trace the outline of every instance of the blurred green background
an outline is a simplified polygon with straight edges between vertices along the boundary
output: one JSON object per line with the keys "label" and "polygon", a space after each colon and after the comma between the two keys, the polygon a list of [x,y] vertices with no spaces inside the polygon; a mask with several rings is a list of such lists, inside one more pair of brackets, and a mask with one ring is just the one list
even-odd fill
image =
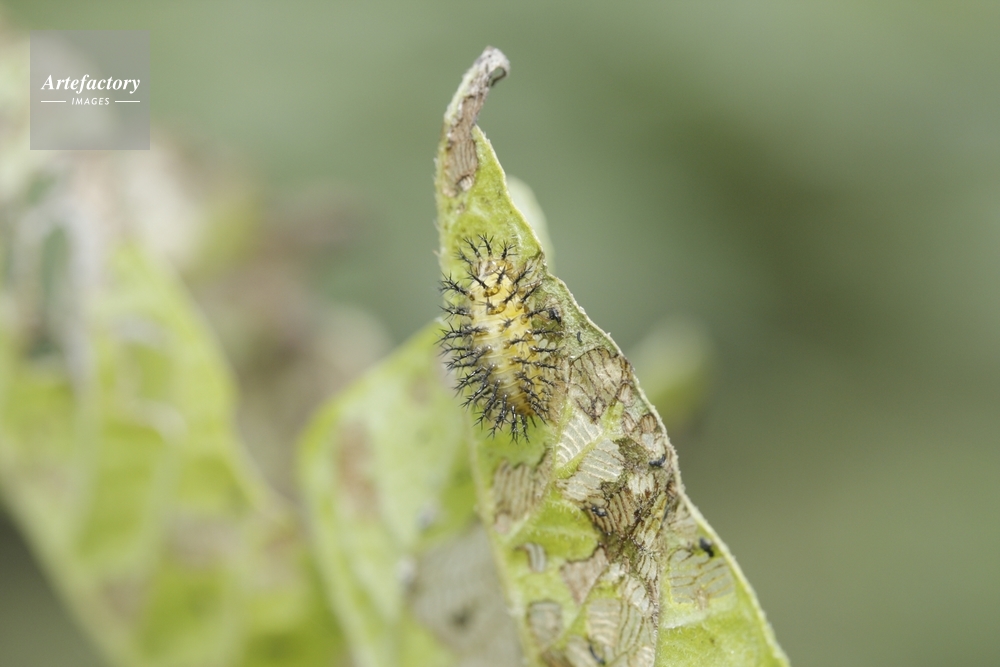
{"label": "blurred green background", "polygon": [[[369,310],[397,344],[437,313],[432,159],[445,106],[465,69],[488,43],[502,48],[512,62],[511,77],[495,90],[480,120],[507,171],[530,183],[547,215],[561,275],[591,317],[628,351],[665,316],[697,322],[716,350],[711,393],[699,420],[674,436],[688,492],[737,555],[793,663],[800,665],[1000,665],[1000,152],[1000,4],[914,3],[555,3],[99,2],[6,0],[0,7],[20,29],[150,29],[154,124],[187,142],[225,147],[272,200],[318,191],[330,193],[350,230],[301,276],[329,301]],[[5,666],[100,664],[55,601],[6,518],[0,530],[0,661]]]}

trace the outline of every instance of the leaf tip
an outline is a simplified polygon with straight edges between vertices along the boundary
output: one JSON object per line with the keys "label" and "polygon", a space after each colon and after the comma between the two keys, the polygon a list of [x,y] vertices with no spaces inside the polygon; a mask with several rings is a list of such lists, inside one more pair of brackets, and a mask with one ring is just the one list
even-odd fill
{"label": "leaf tip", "polygon": [[472,131],[491,87],[509,73],[510,63],[506,56],[497,48],[488,46],[467,71],[446,112],[444,122],[444,133],[439,161],[439,178],[443,176],[442,189],[446,195],[453,197],[472,188],[478,166],[478,159]]}

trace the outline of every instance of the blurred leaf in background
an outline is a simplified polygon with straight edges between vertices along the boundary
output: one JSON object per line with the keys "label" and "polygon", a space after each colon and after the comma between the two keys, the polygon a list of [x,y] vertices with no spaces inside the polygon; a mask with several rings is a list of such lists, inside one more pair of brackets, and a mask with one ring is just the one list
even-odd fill
{"label": "blurred leaf in background", "polygon": [[[344,662],[342,639],[323,598],[296,513],[262,479],[241,446],[233,426],[235,389],[220,350],[166,261],[191,262],[195,250],[182,237],[204,231],[180,216],[161,228],[156,216],[171,204],[172,172],[161,163],[171,150],[159,144],[151,153],[79,152],[28,152],[27,97],[21,83],[28,64],[24,40],[0,23],[0,57],[8,69],[0,73],[0,174],[0,464],[0,494],[58,592],[110,661],[121,666],[288,665],[326,667]],[[26,649],[3,642],[3,663],[38,664],[52,629],[29,615],[26,638],[42,648]],[[93,662],[92,656],[49,655],[54,664]],[[4,595],[5,628],[18,600],[17,589]],[[202,201],[181,201],[196,208]]]}
{"label": "blurred leaf in background", "polygon": [[[453,74],[491,42],[515,61],[518,83],[492,102],[482,118],[509,171],[530,181],[547,215],[562,275],[592,317],[630,351],[663,317],[684,317],[706,332],[712,348],[712,394],[707,412],[675,440],[688,489],[739,558],[788,651],[803,665],[1000,664],[997,643],[1000,529],[997,525],[1000,405],[1000,165],[999,8],[993,3],[658,3],[550,5],[522,2],[483,7],[451,2],[371,5],[303,1],[289,6],[229,2],[136,4],[6,0],[5,7],[21,28],[151,29],[155,121],[176,133],[230,145],[286,202],[312,183],[332,183],[364,212],[349,253],[337,250],[317,262],[314,282],[329,299],[371,312],[401,342],[437,308],[434,261],[421,249],[434,247],[429,156],[439,133],[440,102],[453,91]],[[24,583],[0,597],[0,612],[8,619],[37,603]],[[25,647],[21,625],[2,623],[0,645]]]}

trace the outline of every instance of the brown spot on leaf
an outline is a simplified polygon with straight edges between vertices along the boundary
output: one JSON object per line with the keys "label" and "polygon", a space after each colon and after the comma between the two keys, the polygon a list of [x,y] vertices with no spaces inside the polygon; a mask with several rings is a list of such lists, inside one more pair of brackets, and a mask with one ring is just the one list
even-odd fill
{"label": "brown spot on leaf", "polygon": [[289,589],[297,583],[301,576],[300,564],[305,537],[302,533],[299,525],[283,517],[268,521],[266,527],[267,532],[257,553],[257,562],[254,567],[254,579],[255,585],[272,590]]}
{"label": "brown spot on leaf", "polygon": [[607,567],[609,562],[604,548],[598,547],[587,560],[571,561],[563,565],[560,571],[563,579],[569,589],[574,601],[581,604],[586,597],[597,580]]}
{"label": "brown spot on leaf", "polygon": [[[655,646],[657,629],[655,616],[631,603],[627,599],[615,598],[602,598],[592,602],[587,606],[586,619],[587,632],[595,656],[600,664],[638,664],[630,658],[640,657],[640,652],[646,653]],[[624,655],[631,659],[625,661],[617,660]]]}
{"label": "brown spot on leaf", "polygon": [[712,600],[730,594],[734,591],[734,583],[731,571],[725,559],[713,557],[693,545],[689,548],[678,548],[671,553],[668,559],[669,582],[671,596],[675,602],[693,604],[704,610]]}
{"label": "brown spot on leaf", "polygon": [[675,468],[675,454],[673,449],[669,444],[664,430],[654,414],[646,412],[637,419],[626,413],[623,425],[629,437],[642,447],[646,454],[650,465],[671,470]]}
{"label": "brown spot on leaf", "polygon": [[578,635],[571,635],[565,648],[565,660],[572,667],[599,667],[605,663],[603,659],[599,657],[592,643],[588,641],[585,637]]}
{"label": "brown spot on leaf", "polygon": [[507,75],[510,68],[509,62],[501,51],[492,47],[487,47],[464,76],[459,92],[446,113],[445,121],[446,143],[444,155],[444,170],[447,177],[445,188],[447,196],[455,197],[462,191],[467,191],[472,187],[478,167],[478,160],[472,129],[492,85]]}
{"label": "brown spot on leaf", "polygon": [[531,603],[527,612],[528,625],[540,649],[544,650],[551,646],[559,637],[563,630],[562,606],[558,603],[550,600],[544,600]]}
{"label": "brown spot on leaf", "polygon": [[214,518],[187,516],[178,516],[171,520],[167,538],[170,549],[180,562],[193,569],[206,569],[228,560],[241,548],[242,539],[238,526],[232,522],[219,518]]}
{"label": "brown spot on leaf", "polygon": [[536,467],[523,463],[513,466],[506,460],[501,461],[494,475],[493,491],[496,507],[495,529],[502,533],[506,533],[512,524],[527,515],[540,501],[545,490],[551,468],[551,456],[547,453]]}
{"label": "brown spot on leaf", "polygon": [[679,540],[683,542],[693,542],[697,536],[697,524],[683,497],[677,478],[673,476],[669,481],[667,489],[667,502],[664,513],[665,520],[663,524],[665,535],[671,540]]}
{"label": "brown spot on leaf", "polygon": [[100,591],[101,597],[116,619],[127,625],[133,625],[137,620],[143,608],[148,588],[148,584],[136,576],[125,576],[109,579],[102,584]]}
{"label": "brown spot on leaf", "polygon": [[428,377],[423,374],[418,374],[411,381],[409,387],[409,395],[417,406],[425,406],[429,401],[431,393]]}
{"label": "brown spot on leaf", "polygon": [[370,444],[370,437],[364,423],[359,421],[350,421],[343,426],[340,432],[339,445],[336,451],[339,482],[344,493],[345,505],[358,516],[372,519],[378,515],[378,500],[377,491],[372,478],[374,465]]}
{"label": "brown spot on leaf", "polygon": [[619,402],[627,408],[628,407],[633,405],[635,401],[636,395],[633,389],[632,383],[630,381],[626,381],[621,384],[616,397]]}
{"label": "brown spot on leaf", "polygon": [[570,381],[573,397],[578,406],[596,423],[618,397],[624,383],[629,382],[629,362],[622,356],[607,349],[598,347],[586,352],[570,363]]}
{"label": "brown spot on leaf", "polygon": [[569,661],[565,654],[561,651],[553,649],[548,649],[541,654],[541,658],[545,667],[575,667]]}

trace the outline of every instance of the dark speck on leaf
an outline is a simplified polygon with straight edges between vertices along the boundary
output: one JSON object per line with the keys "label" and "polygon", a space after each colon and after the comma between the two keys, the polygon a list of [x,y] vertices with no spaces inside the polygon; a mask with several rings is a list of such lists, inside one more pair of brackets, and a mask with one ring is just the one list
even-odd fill
{"label": "dark speck on leaf", "polygon": [[699,540],[699,547],[711,558],[715,556],[715,549],[714,545],[711,540],[704,537],[700,537]]}
{"label": "dark speck on leaf", "polygon": [[470,607],[465,607],[452,614],[451,621],[454,626],[459,629],[463,629],[467,627],[473,615],[473,611]]}

